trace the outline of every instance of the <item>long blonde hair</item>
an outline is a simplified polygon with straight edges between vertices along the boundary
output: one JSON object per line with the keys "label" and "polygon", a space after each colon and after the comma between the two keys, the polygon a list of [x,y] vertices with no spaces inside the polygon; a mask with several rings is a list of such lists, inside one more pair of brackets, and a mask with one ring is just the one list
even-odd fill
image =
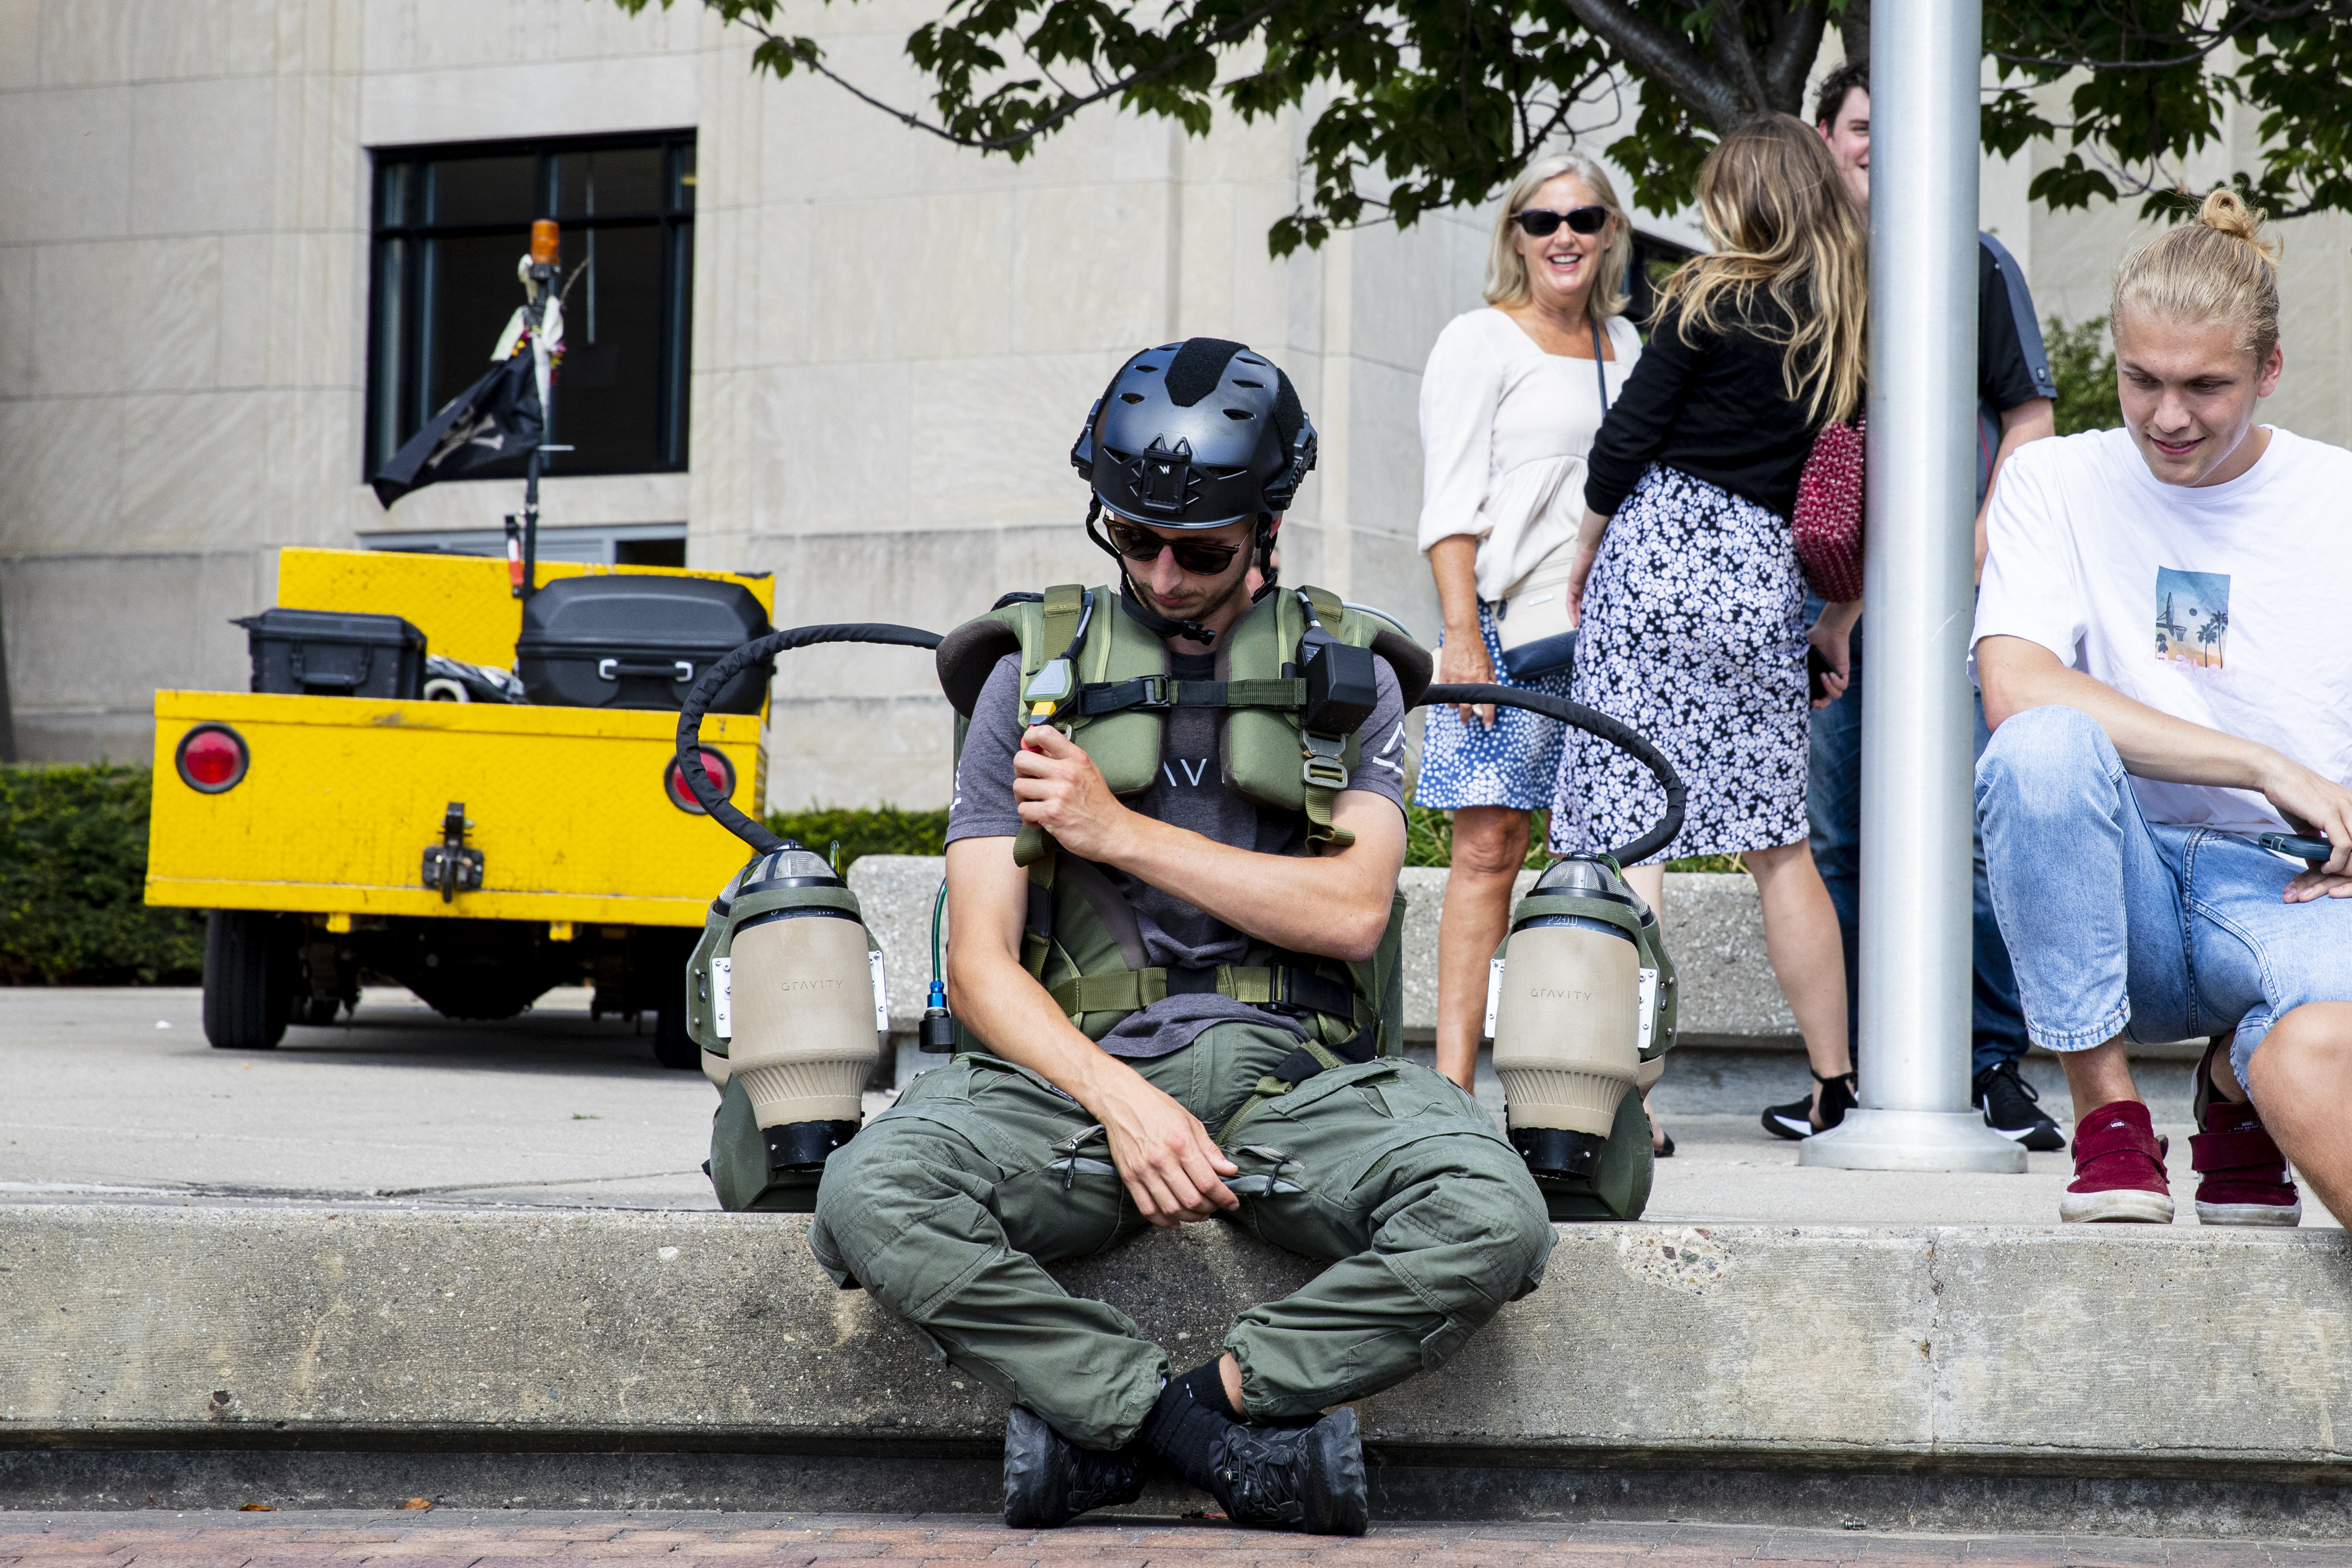
{"label": "long blonde hair", "polygon": [[2260,235],[2265,216],[2227,188],[2216,188],[2206,196],[2195,219],[2168,230],[2133,251],[2117,272],[2109,318],[2119,324],[2126,309],[2187,324],[2228,323],[2240,331],[2240,345],[2259,362],[2266,360],[2278,340],[2278,246]]}
{"label": "long blonde hair", "polygon": [[1524,303],[1530,295],[1526,260],[1517,245],[1517,229],[1513,218],[1545,184],[1564,174],[1573,174],[1584,184],[1594,203],[1611,213],[1614,235],[1597,256],[1592,287],[1588,296],[1587,313],[1598,324],[1623,312],[1630,300],[1623,287],[1632,257],[1633,232],[1610,180],[1591,157],[1570,151],[1539,159],[1522,171],[1507,192],[1491,237],[1483,297],[1490,306],[1506,307]]}
{"label": "long blonde hair", "polygon": [[[1727,296],[1747,329],[1783,350],[1783,384],[1789,398],[1804,402],[1814,423],[1851,418],[1862,406],[1866,374],[1867,231],[1822,138],[1792,115],[1759,117],[1728,134],[1709,153],[1699,174],[1699,203],[1706,229],[1717,250],[1685,263],[1662,286],[1658,321],[1677,318],[1676,330],[1721,332],[1719,311]],[[1786,333],[1753,324],[1752,304],[1759,288],[1769,293],[1792,323]]]}

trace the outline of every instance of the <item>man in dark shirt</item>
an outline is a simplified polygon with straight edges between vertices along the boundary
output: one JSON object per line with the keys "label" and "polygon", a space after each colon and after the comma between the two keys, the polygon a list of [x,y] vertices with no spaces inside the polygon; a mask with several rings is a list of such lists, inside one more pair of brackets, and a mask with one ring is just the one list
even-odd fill
{"label": "man in dark shirt", "polygon": [[[1156,781],[1121,798],[1082,742],[1114,748],[1092,728],[1064,733],[1048,701],[1025,710],[1018,657],[999,661],[972,707],[948,830],[949,982],[954,1012],[974,1047],[924,1075],[828,1163],[811,1240],[822,1263],[921,1329],[954,1364],[1007,1395],[1006,1522],[1031,1529],[1139,1496],[1146,1467],[1162,1464],[1213,1495],[1234,1521],[1361,1534],[1368,1498],[1353,1401],[1439,1363],[1506,1303],[1536,1288],[1554,1237],[1522,1160],[1474,1099],[1425,1067],[1374,1054],[1367,1034],[1331,1010],[1328,960],[1365,962],[1381,944],[1404,852],[1402,693],[1386,661],[1375,662],[1374,700],[1324,821],[1240,796],[1221,764],[1234,712],[1173,693],[1160,727]],[[1276,613],[1272,546],[1293,488],[1312,461],[1313,434],[1285,377],[1238,344],[1196,339],[1135,355],[1112,382],[1079,444],[1122,577],[1075,634],[1073,663],[1094,669],[1087,625],[1161,640],[1169,676],[1206,688],[1247,679],[1218,669],[1245,618]],[[1099,1252],[1148,1224],[1168,1229],[1217,1216],[1328,1266],[1295,1293],[1247,1309],[1207,1362],[1171,1377],[1168,1354],[1114,1307],[1064,1292],[1044,1264]],[[1033,933],[1053,952],[1072,934],[1059,922],[1077,900],[1118,942],[1118,961],[1078,978],[1114,982],[1147,971],[1166,994],[1128,1013],[1097,1040],[1078,1026],[1121,1005],[1059,1000],[1025,960]],[[1285,974],[1286,1002],[1249,1003],[1240,974]],[[1025,869],[1015,851],[1024,827],[1050,835],[1050,857]],[[1295,977],[1326,978],[1323,1004]]]}
{"label": "man in dark shirt", "polygon": [[[1985,551],[1984,505],[2002,465],[2018,446],[2053,434],[2054,386],[2023,270],[1992,235],[1979,234],[1978,471],[1975,556],[1980,573]],[[2032,1150],[2063,1148],[2063,1138],[2018,1070],[2029,1043],[2009,954],[1993,913],[1980,839],[1975,848],[1974,924],[1973,1093],[1990,1125]],[[1845,947],[1850,1013],[1858,1011],[1859,815],[1862,733],[1863,630],[1857,626],[1851,640],[1850,684],[1844,696],[1813,716],[1809,786],[1814,858],[1837,910]],[[1870,99],[1867,62],[1847,62],[1822,81],[1815,120],[1858,202],[1868,204]],[[1789,1137],[1807,1135],[1806,1100],[1767,1112]],[[1976,751],[1980,756],[1989,738],[1979,696],[1976,714]]]}

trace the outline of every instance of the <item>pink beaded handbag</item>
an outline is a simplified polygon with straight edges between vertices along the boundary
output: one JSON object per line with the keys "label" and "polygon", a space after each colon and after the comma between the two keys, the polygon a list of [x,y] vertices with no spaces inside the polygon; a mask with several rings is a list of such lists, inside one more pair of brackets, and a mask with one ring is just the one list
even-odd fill
{"label": "pink beaded handbag", "polygon": [[1801,475],[1792,520],[1795,548],[1808,585],[1823,601],[1841,604],[1863,595],[1864,423],[1858,419],[1851,423],[1834,421],[1824,426],[1818,434]]}

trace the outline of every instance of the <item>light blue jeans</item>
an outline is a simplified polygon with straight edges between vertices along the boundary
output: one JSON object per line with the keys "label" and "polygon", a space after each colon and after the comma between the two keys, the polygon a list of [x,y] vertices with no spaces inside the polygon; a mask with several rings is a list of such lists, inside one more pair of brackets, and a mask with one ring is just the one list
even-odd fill
{"label": "light blue jeans", "polygon": [[2352,1000],[2352,900],[2285,904],[2281,891],[2302,868],[2230,832],[2148,823],[2142,816],[2117,752],[2097,723],[2074,708],[2049,705],[2015,714],[1994,733],[1977,767],[1975,793],[1993,900],[2012,957],[2031,1040],[2060,1053],[2093,1047],[2121,1033],[2139,1044],[2194,1038],[2237,1027],[2231,1064],[2243,1085],[2252,1056],[2275,1020],[2308,1001]]}

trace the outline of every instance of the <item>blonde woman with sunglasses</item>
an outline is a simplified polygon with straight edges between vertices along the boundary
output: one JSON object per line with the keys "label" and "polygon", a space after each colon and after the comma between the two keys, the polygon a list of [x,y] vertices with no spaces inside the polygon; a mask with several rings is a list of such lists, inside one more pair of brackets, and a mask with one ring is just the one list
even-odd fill
{"label": "blonde woman with sunglasses", "polygon": [[[1455,318],[1442,332],[1426,365],[1419,396],[1424,489],[1417,538],[1435,577],[1444,621],[1438,679],[1450,683],[1503,683],[1566,697],[1565,667],[1514,675],[1507,671],[1502,616],[1516,606],[1522,629],[1561,605],[1561,579],[1573,556],[1590,443],[1641,352],[1641,340],[1622,314],[1632,233],[1607,175],[1588,157],[1570,153],[1533,163],[1507,191],[1492,236],[1482,308]],[[1454,812],[1453,851],[1440,926],[1437,1068],[1470,1089],[1482,1030],[1488,960],[1505,931],[1514,879],[1528,850],[1531,810],[1549,805],[1562,744],[1558,723],[1521,710],[1482,707],[1431,710],[1416,793],[1419,805]]]}

